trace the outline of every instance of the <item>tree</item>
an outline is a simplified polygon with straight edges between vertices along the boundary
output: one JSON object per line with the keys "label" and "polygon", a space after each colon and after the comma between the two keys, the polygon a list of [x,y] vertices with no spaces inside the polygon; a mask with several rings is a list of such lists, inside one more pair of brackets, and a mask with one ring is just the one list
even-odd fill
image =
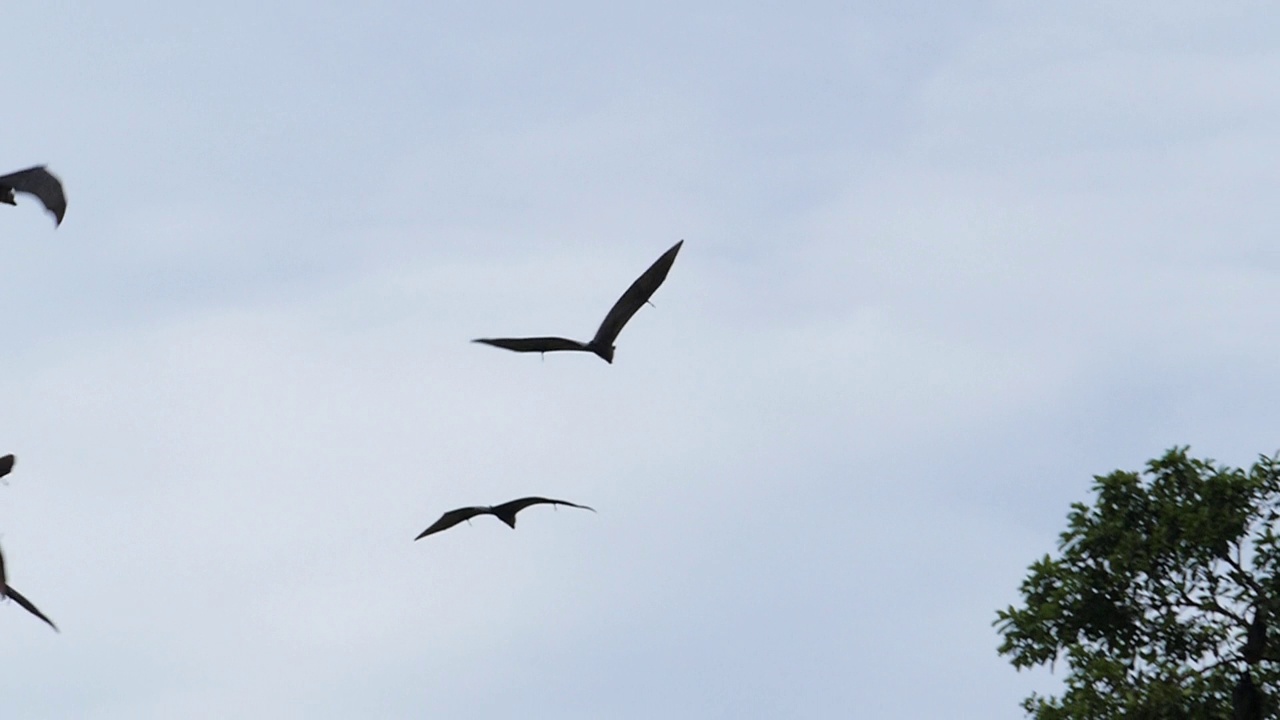
{"label": "tree", "polygon": [[1095,504],[1073,503],[1056,559],[1048,555],[1031,565],[1020,590],[1025,606],[998,611],[995,623],[1004,639],[998,650],[1018,669],[1061,662],[1068,668],[1060,697],[1031,695],[1022,704],[1036,720],[1073,720],[1111,718],[1280,718],[1266,693],[1280,677],[1280,642],[1267,645],[1268,599],[1280,610],[1280,540],[1271,528],[1280,515],[1280,455],[1262,458],[1249,470],[1215,466],[1213,461],[1188,458],[1186,448],[1175,448],[1148,464],[1144,474],[1118,471],[1094,479]]}

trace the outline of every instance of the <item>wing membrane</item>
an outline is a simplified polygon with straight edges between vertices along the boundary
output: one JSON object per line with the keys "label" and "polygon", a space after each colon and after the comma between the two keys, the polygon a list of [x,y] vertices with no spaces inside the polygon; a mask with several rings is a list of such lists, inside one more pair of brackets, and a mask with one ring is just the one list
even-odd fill
{"label": "wing membrane", "polygon": [[518,352],[589,351],[591,350],[582,343],[574,340],[558,337],[531,337],[527,338],[483,338],[472,341]]}
{"label": "wing membrane", "polygon": [[45,622],[56,631],[58,631],[57,626],[33,604],[15,589],[5,583],[6,595],[29,612]]}
{"label": "wing membrane", "polygon": [[66,212],[66,200],[61,182],[43,166],[36,166],[0,177],[0,188],[7,188],[17,192],[28,193],[38,198],[49,212],[55,216],[56,224],[60,224]]}
{"label": "wing membrane", "polygon": [[491,513],[490,507],[477,507],[460,508],[446,512],[434,523],[416,537],[415,541],[432,534],[446,530],[462,522],[478,515]]}
{"label": "wing membrane", "polygon": [[493,513],[513,528],[515,527],[516,513],[532,505],[541,504],[564,505],[587,510],[596,511],[588,506],[576,504],[572,502],[535,496],[523,498],[507,502],[493,507]]}
{"label": "wing membrane", "polygon": [[638,278],[630,286],[610,310],[596,332],[591,344],[603,347],[611,347],[623,328],[635,313],[647,302],[664,281],[683,243],[682,239],[661,256]]}

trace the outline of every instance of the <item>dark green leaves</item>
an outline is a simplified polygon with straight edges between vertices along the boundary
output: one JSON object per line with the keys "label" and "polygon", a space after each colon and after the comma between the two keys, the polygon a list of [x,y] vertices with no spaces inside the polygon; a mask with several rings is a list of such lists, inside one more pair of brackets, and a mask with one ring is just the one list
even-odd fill
{"label": "dark green leaves", "polygon": [[[1038,720],[1090,718],[1230,718],[1232,691],[1245,664],[1242,652],[1246,631],[1259,600],[1280,594],[1280,549],[1270,523],[1280,516],[1280,461],[1265,456],[1248,472],[1187,457],[1186,448],[1176,448],[1148,464],[1145,473],[1118,472],[1094,478],[1094,504],[1074,503],[1055,558],[1047,555],[1033,564],[1020,589],[1024,605],[998,611],[996,624],[1003,639],[998,651],[1019,668],[1062,662],[1068,667],[1063,695],[1049,698],[1032,695],[1023,705]],[[1277,678],[1276,664],[1280,654],[1269,647],[1252,674],[1264,696]]]}

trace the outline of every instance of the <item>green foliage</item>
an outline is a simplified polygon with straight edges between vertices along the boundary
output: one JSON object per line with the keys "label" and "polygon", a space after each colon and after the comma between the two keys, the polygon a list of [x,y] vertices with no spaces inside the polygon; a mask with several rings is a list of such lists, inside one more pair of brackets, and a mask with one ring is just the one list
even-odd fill
{"label": "green foliage", "polygon": [[[1072,720],[1114,718],[1232,718],[1231,690],[1247,665],[1240,653],[1256,603],[1280,596],[1280,541],[1271,529],[1280,512],[1280,457],[1262,457],[1249,471],[1215,466],[1212,461],[1188,458],[1186,448],[1176,448],[1148,464],[1145,474],[1118,471],[1095,479],[1096,504],[1073,503],[1056,559],[1047,555],[1033,564],[1020,589],[1025,605],[998,611],[996,624],[1004,639],[998,650],[1018,669],[1063,661],[1068,669],[1061,697],[1029,696],[1022,705],[1037,720]],[[1273,631],[1263,660],[1252,668],[1253,679],[1265,695],[1280,677],[1280,633]],[[1274,704],[1265,703],[1265,717],[1280,717]]]}

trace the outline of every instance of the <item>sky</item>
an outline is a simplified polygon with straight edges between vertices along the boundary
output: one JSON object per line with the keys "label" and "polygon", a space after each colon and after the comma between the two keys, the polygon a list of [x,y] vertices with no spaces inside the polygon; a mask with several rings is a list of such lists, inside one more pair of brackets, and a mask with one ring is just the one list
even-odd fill
{"label": "sky", "polygon": [[[1138,468],[1174,445],[1237,467],[1280,449],[1275,363],[1280,354],[1280,84],[1280,14],[1262,2],[658,3],[170,2],[26,3],[5,9],[0,173],[44,163],[64,181],[69,207],[60,229],[29,195],[0,211],[2,451],[19,458],[0,495],[0,541],[10,582],[60,625],[58,634],[10,603],[0,606],[5,717],[96,718],[1021,718],[1021,698],[1058,689],[1062,671],[1016,671],[996,653],[995,611],[1015,603],[1029,564],[1055,549],[1070,503],[1089,499],[1092,476]],[[665,283],[620,335],[612,366],[589,354],[520,355],[468,342],[477,337],[557,334],[587,339],[626,285],[679,239],[686,241]],[[416,543],[412,538],[447,510],[530,495],[567,499],[599,510],[528,508],[514,532],[488,516]]]}

